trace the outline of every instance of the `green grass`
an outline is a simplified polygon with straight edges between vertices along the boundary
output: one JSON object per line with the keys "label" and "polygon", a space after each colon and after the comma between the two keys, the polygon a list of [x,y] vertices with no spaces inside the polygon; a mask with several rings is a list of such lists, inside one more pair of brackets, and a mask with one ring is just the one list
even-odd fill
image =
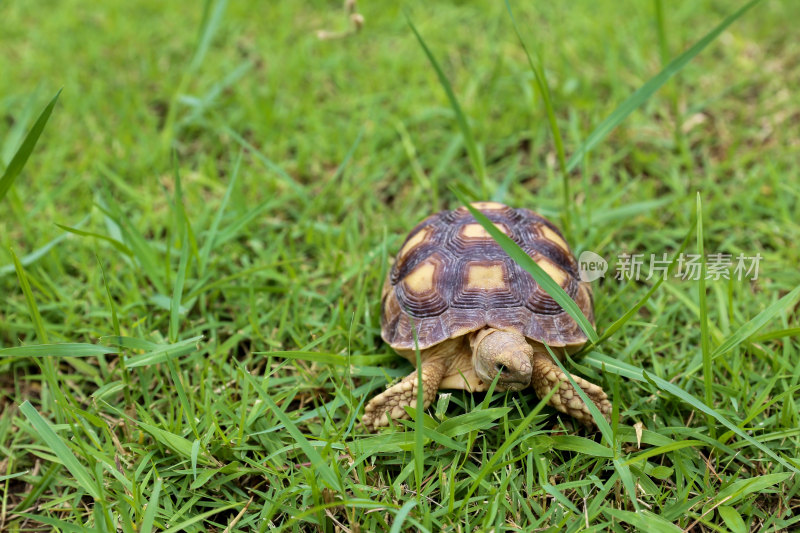
{"label": "green grass", "polygon": [[[0,93],[0,530],[125,531],[336,531],[611,530],[782,531],[797,528],[800,502],[800,326],[798,104],[791,81],[800,77],[800,46],[793,37],[800,8],[792,2],[760,2],[684,64],[679,57],[741,6],[719,1],[530,3],[493,1],[358,5],[366,21],[359,34],[319,41],[316,31],[345,32],[350,26],[339,1],[177,4],[145,0],[92,6],[70,0],[49,6],[19,1],[4,4]],[[455,193],[528,207],[568,226],[571,247],[613,258],[622,253],[720,253],[762,255],[758,281],[617,280],[612,269],[594,288],[598,342],[563,365],[603,386],[615,403],[611,423],[600,433],[581,430],[527,393],[441,394],[429,411],[376,435],[364,434],[358,419],[367,399],[412,368],[379,340],[380,289],[390,261],[411,226],[435,210],[461,205]],[[434,68],[406,18],[412,21],[440,72]]]}

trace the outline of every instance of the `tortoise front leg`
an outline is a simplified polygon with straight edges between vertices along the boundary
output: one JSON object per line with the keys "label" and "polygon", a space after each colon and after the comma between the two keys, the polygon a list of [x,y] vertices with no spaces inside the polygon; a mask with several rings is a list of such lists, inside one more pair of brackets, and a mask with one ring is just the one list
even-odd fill
{"label": "tortoise front leg", "polygon": [[[537,395],[542,399],[554,386],[560,389],[551,397],[549,404],[558,410],[572,416],[587,426],[594,426],[594,420],[587,406],[574,389],[565,375],[552,359],[550,355],[536,352],[532,359],[532,385]],[[607,395],[600,387],[578,376],[571,375],[575,382],[595,404],[606,419],[609,419],[612,407]]]}
{"label": "tortoise front leg", "polygon": [[[409,418],[404,409],[405,406],[415,406],[417,401],[417,394],[418,378],[416,370],[399,382],[372,399],[366,406],[362,421],[363,425],[370,430],[377,430],[380,426],[389,426],[389,419],[387,413],[394,419]],[[421,367],[422,377],[424,409],[428,407],[436,396],[440,383],[447,369],[446,363],[440,359],[423,362]]]}

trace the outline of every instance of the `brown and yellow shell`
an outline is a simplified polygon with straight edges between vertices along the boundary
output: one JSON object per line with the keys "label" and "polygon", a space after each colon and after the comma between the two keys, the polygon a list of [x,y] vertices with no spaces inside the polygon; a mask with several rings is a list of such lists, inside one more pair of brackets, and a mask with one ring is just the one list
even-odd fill
{"label": "brown and yellow shell", "polygon": [[[518,331],[530,339],[555,347],[573,348],[584,344],[587,338],[575,321],[543,290],[529,274],[516,264],[464,207],[451,211],[444,211],[428,217],[413,229],[403,244],[390,271],[383,289],[381,322],[383,339],[396,350],[414,350],[414,329],[416,329],[420,350],[486,327]],[[590,321],[594,324],[593,303],[590,285],[580,281],[577,262],[559,230],[547,219],[527,209],[515,209],[493,201],[471,204],[480,210],[504,233],[512,239],[573,298]]]}

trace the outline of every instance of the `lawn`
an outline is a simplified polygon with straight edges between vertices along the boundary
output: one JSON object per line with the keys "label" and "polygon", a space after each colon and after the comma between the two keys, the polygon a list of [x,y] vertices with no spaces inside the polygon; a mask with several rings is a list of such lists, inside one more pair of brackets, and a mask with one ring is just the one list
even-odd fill
{"label": "lawn", "polygon": [[[13,0],[0,6],[0,403],[0,531],[606,531],[787,531],[800,527],[800,185],[800,97],[800,44],[795,37],[800,3],[760,1],[716,34],[709,34],[745,2],[609,0],[557,2],[505,2],[360,2],[363,24],[357,32],[338,0],[298,2],[37,2]],[[591,250],[609,262],[605,277],[593,282],[598,341],[563,365],[606,389],[614,405],[611,422],[589,431],[542,404],[530,389],[519,393],[442,393],[425,415],[370,435],[359,423],[366,401],[411,370],[380,338],[380,292],[390,261],[415,223],[432,213],[462,205],[460,197],[530,208],[559,224],[576,255]],[[641,276],[627,279],[624,254],[642,254]],[[758,273],[734,274],[739,257],[758,258]],[[713,275],[718,254],[729,254],[728,278]],[[685,275],[688,256],[700,257],[698,280]],[[674,263],[664,277],[650,256]]]}

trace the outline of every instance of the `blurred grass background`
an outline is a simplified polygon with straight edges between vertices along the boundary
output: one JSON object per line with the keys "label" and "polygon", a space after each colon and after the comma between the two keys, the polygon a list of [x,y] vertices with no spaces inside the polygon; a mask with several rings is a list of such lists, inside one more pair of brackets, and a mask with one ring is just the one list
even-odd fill
{"label": "blurred grass background", "polygon": [[[339,1],[180,4],[141,2],[5,2],[0,10],[0,168],[7,166],[41,109],[63,87],[57,106],[27,166],[0,205],[0,348],[59,342],[113,344],[126,356],[40,358],[0,352],[1,529],[22,530],[34,524],[140,531],[142,527],[233,530],[364,530],[399,529],[499,530],[631,528],[649,511],[683,528],[777,530],[796,527],[797,476],[653,384],[579,366],[611,393],[620,414],[615,448],[592,436],[560,435],[561,420],[543,411],[491,472],[480,469],[538,402],[532,394],[490,397],[496,416],[452,437],[456,444],[427,443],[424,479],[414,482],[402,427],[376,440],[362,439],[356,421],[360,405],[389,379],[409,372],[379,339],[379,291],[388,261],[415,222],[438,209],[458,206],[448,186],[479,190],[447,97],[404,18],[404,8],[443,67],[485,155],[491,196],[556,219],[570,211],[570,245],[612,258],[623,251],[674,252],[692,226],[697,190],[703,198],[705,251],[764,256],[758,282],[708,282],[707,305],[701,305],[695,283],[666,282],[625,327],[600,348],[602,352],[675,383],[688,394],[703,399],[706,380],[696,372],[703,320],[716,347],[798,285],[798,103],[793,86],[800,73],[800,48],[793,34],[800,7],[793,2],[764,1],[737,22],[590,153],[570,179],[573,198],[564,206],[557,159],[540,94],[503,2],[359,3],[363,30],[342,39],[319,40],[317,31],[345,32],[351,27]],[[541,56],[568,156],[624,99],[737,7],[722,1],[665,3],[660,37],[656,2],[511,3],[525,41]],[[797,307],[790,301],[759,334],[713,362],[713,408],[798,467]],[[600,332],[638,302],[650,286],[606,278],[595,290]],[[43,441],[17,405],[31,400],[97,483],[98,499]],[[433,409],[444,419],[476,411],[483,398],[456,393]],[[641,453],[631,424],[644,423],[644,445],[674,447],[632,463],[633,495],[620,462]],[[21,258],[37,309],[30,310],[10,250]],[[60,404],[52,380],[64,391],[66,405]],[[30,317],[39,312],[46,338]],[[349,367],[346,355],[367,356]],[[327,468],[304,467],[318,458]]]}

